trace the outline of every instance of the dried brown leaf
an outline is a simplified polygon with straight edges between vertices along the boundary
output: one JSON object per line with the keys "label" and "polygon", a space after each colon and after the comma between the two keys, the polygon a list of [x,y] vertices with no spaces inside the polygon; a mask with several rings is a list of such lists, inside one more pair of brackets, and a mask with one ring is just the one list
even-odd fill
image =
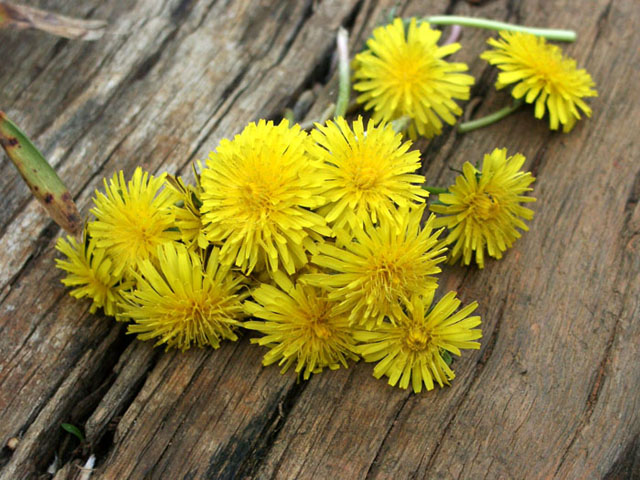
{"label": "dried brown leaf", "polygon": [[94,40],[101,38],[104,34],[107,23],[99,20],[85,20],[68,17],[43,10],[18,4],[14,4],[6,2],[0,2],[0,28],[8,27],[18,29],[37,29],[58,36],[71,39]]}

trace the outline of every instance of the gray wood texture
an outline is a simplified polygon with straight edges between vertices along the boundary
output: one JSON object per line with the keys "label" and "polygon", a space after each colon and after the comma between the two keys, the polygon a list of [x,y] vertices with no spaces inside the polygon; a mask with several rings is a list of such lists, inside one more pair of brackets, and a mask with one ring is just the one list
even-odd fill
{"label": "gray wood texture", "polygon": [[[338,25],[351,29],[350,52],[355,54],[383,14],[395,3],[401,16],[449,13],[487,17],[535,26],[576,29],[579,41],[563,48],[594,76],[600,96],[590,102],[594,114],[568,134],[553,133],[526,108],[495,126],[461,136],[449,128],[432,142],[420,141],[425,175],[431,185],[448,186],[456,174],[451,170],[499,146],[524,153],[535,176],[536,213],[530,230],[501,261],[489,261],[485,269],[449,267],[441,279],[442,288],[457,290],[464,301],[479,300],[484,332],[481,351],[466,353],[456,364],[457,377],[449,388],[415,395],[374,379],[368,364],[315,376],[306,383],[259,364],[264,352],[245,338],[217,349],[166,353],[125,335],[125,328],[104,316],[88,314],[88,303],[72,299],[60,282],[62,273],[54,268],[54,243],[61,231],[42,211],[5,156],[0,165],[0,442],[19,443],[0,452],[0,479],[44,478],[57,452],[62,460],[56,480],[80,479],[79,465],[93,452],[98,460],[91,479],[310,478],[544,479],[640,478],[640,166],[638,152],[640,80],[639,31],[640,3],[636,0],[495,0],[491,1],[435,0],[226,0],[40,0],[24,3],[74,17],[108,20],[108,33],[96,42],[71,41],[32,31],[0,30],[0,107],[25,130],[59,172],[85,215],[102,178],[122,168],[129,175],[138,164],[153,172],[188,172],[190,161],[205,158],[222,137],[230,137],[257,118],[279,118],[288,106],[314,119],[336,95],[336,81],[331,62]],[[464,28],[463,49],[452,58],[467,62],[476,80],[467,114],[477,118],[511,102],[507,94],[493,89],[497,71],[478,58],[491,32]],[[64,421],[83,427],[88,442],[78,449],[59,426]]]}

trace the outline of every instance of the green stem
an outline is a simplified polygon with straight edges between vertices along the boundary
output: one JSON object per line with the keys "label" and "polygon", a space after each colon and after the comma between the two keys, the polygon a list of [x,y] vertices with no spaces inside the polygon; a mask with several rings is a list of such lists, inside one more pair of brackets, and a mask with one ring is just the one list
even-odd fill
{"label": "green stem", "polygon": [[536,28],[517,25],[507,23],[483,18],[475,18],[462,16],[443,15],[439,16],[422,17],[423,21],[436,25],[457,25],[495,30],[501,30],[523,32],[528,33],[551,40],[569,42],[574,42],[577,37],[576,32],[571,30]]}
{"label": "green stem", "polygon": [[427,191],[431,194],[435,195],[439,195],[444,193],[448,193],[448,188],[431,187],[424,185],[423,184],[422,188]]}
{"label": "green stem", "polygon": [[348,31],[341,26],[338,31],[337,38],[338,65],[339,71],[339,89],[334,116],[344,116],[347,110],[349,104],[350,88],[350,72],[348,46]]}
{"label": "green stem", "polygon": [[476,129],[490,125],[509,115],[518,109],[523,103],[522,98],[514,101],[512,105],[503,108],[487,116],[474,120],[462,123],[458,127],[458,133],[466,133]]}
{"label": "green stem", "polygon": [[82,221],[76,206],[68,189],[40,152],[29,139],[4,113],[0,110],[0,145],[4,150],[17,169],[35,197],[43,206],[55,222],[72,235],[78,235],[82,229]]}

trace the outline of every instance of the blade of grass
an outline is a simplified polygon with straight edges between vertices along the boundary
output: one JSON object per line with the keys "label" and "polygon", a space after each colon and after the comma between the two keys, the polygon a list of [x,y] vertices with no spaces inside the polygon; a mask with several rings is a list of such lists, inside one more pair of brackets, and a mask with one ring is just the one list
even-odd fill
{"label": "blade of grass", "polygon": [[0,144],[4,149],[10,159],[16,167],[33,194],[44,207],[53,220],[66,231],[73,235],[78,235],[82,228],[82,222],[76,206],[68,189],[42,155],[21,130],[8,118],[4,112],[0,111]]}
{"label": "blade of grass", "polygon": [[67,432],[77,437],[80,442],[84,443],[85,440],[83,435],[79,428],[72,424],[66,423],[62,423],[61,428]]}

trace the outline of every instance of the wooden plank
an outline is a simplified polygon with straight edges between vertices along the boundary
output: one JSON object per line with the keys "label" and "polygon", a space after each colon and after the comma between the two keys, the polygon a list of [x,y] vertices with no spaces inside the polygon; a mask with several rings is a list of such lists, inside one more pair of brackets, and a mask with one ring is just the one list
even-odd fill
{"label": "wooden plank", "polygon": [[[445,289],[456,289],[464,301],[478,299],[483,320],[483,348],[456,361],[457,377],[450,388],[416,396],[371,378],[370,364],[319,375],[304,383],[259,364],[263,352],[243,338],[216,351],[162,352],[131,340],[109,319],[87,313],[87,304],[67,297],[54,268],[52,245],[59,231],[42,213],[6,161],[0,164],[0,252],[0,442],[19,437],[18,449],[0,454],[0,479],[33,478],[45,472],[64,439],[59,423],[70,420],[86,428],[87,448],[67,457],[59,478],[77,478],[76,461],[93,452],[99,457],[92,478],[624,478],[638,475],[640,356],[640,168],[637,163],[639,36],[630,21],[640,14],[636,0],[594,0],[588,9],[573,1],[420,2],[407,0],[398,4],[402,15],[450,13],[489,17],[533,25],[576,29],[580,39],[565,49],[595,77],[600,95],[591,102],[594,118],[579,123],[570,135],[553,133],[526,108],[494,126],[459,137],[450,128],[431,142],[418,141],[428,182],[442,187],[452,182],[457,166],[499,146],[524,153],[535,177],[536,215],[529,231],[500,262],[491,261],[483,271],[451,267],[440,281]],[[55,6],[63,15],[109,20],[111,33],[95,43],[69,42],[34,32],[0,32],[0,49],[12,52],[0,66],[0,106],[27,131],[67,182],[84,214],[103,176],[140,164],[152,171],[180,171],[252,120],[276,117],[303,94],[312,119],[335,97],[335,75],[323,88],[338,25],[352,25],[351,51],[356,52],[392,1],[288,1],[143,0],[67,2]],[[478,82],[472,93],[480,99],[474,116],[484,115],[509,102],[508,94],[494,91],[495,70],[478,58],[490,33],[466,28],[456,60],[466,61]],[[33,6],[52,7],[43,0]]]}

